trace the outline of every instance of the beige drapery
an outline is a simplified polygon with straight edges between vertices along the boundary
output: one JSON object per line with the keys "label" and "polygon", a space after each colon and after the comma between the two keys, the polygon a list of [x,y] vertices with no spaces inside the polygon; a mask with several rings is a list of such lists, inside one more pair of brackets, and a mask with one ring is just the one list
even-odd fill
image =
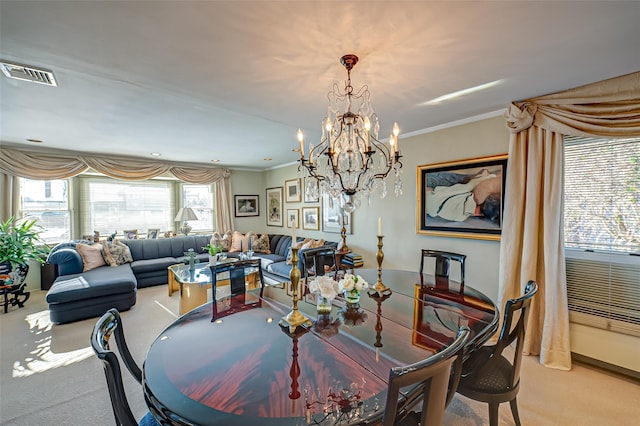
{"label": "beige drapery", "polygon": [[[114,178],[126,180],[144,180],[170,173],[177,178],[185,182],[196,184],[214,184],[216,191],[215,207],[216,215],[216,229],[232,229],[231,214],[232,205],[229,184],[230,170],[212,167],[186,166],[182,164],[125,157],[89,156],[84,155],[76,156],[66,153],[57,154],[27,151],[3,147],[0,150],[0,172],[4,173],[6,179],[16,176],[34,179],[66,179],[77,175],[91,168],[98,172]],[[2,201],[3,205],[2,214],[4,218],[17,214],[18,207],[15,198],[17,192],[13,186],[14,191],[10,194],[3,192]],[[221,196],[216,194],[225,194]]]}
{"label": "beige drapery", "polygon": [[571,368],[571,359],[564,250],[563,211],[563,135],[584,136],[612,136],[619,137],[640,135],[640,72],[550,95],[513,103],[506,113],[507,125],[511,133],[505,199],[505,208],[500,255],[499,306],[503,306],[507,299],[520,295],[528,279],[537,280],[540,289],[532,304],[524,350],[526,354],[540,355],[540,362],[545,366],[567,370]]}

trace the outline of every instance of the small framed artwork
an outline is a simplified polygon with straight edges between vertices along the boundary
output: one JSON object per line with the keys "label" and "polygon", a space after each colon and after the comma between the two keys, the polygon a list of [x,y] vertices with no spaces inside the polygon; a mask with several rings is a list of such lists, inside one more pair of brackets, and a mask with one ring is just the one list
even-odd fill
{"label": "small framed artwork", "polygon": [[123,234],[125,239],[138,239],[138,230],[136,229],[132,229],[134,230],[123,230]]}
{"label": "small framed artwork", "polygon": [[302,207],[302,228],[306,230],[320,230],[319,223],[319,207]]}
{"label": "small framed artwork", "polygon": [[499,240],[501,235],[507,165],[507,153],[494,156],[418,166],[417,170],[417,234],[491,240]]}
{"label": "small framed artwork", "polygon": [[[310,177],[304,177],[303,197],[305,203],[314,203],[319,201],[319,191],[318,180],[314,178]],[[315,198],[313,195],[311,194],[315,194]]]}
{"label": "small framed artwork", "polygon": [[235,217],[240,217],[259,216],[259,195],[234,195]]}
{"label": "small framed artwork", "polygon": [[158,228],[149,228],[147,232],[147,239],[157,239],[159,234],[160,229]]}
{"label": "small framed artwork", "polygon": [[283,187],[274,187],[266,189],[267,205],[267,226],[283,226]]}
{"label": "small framed artwork", "polygon": [[347,234],[352,234],[352,214],[344,211],[340,206],[338,200],[334,199],[329,194],[322,194],[322,228],[323,232],[336,233],[341,233],[342,226],[344,225]]}
{"label": "small framed artwork", "polygon": [[287,214],[286,227],[291,228],[295,220],[296,226],[297,227],[301,226],[300,225],[299,214],[299,209],[287,209]]}
{"label": "small framed artwork", "polygon": [[290,180],[285,180],[285,187],[286,201],[287,203],[294,202],[300,202],[301,198],[300,179],[294,179]]}

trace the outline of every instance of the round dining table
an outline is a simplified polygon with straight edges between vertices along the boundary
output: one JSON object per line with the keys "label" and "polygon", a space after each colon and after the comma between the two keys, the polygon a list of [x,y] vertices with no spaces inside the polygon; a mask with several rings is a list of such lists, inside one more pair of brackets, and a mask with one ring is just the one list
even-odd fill
{"label": "round dining table", "polygon": [[[259,289],[248,290],[247,300],[260,298],[260,303],[232,315],[212,317],[213,304],[229,304],[228,300],[211,301],[179,317],[158,336],[149,348],[143,367],[143,384],[145,399],[152,414],[161,424],[182,425],[322,425],[357,424],[365,419],[379,417],[384,409],[389,371],[393,367],[406,365],[426,358],[446,348],[456,337],[459,327],[467,325],[472,333],[465,347],[465,357],[495,334],[498,323],[498,312],[493,302],[486,296],[470,287],[451,282],[449,286],[435,285],[434,277],[408,271],[384,270],[381,279],[387,289],[378,291],[371,288],[362,292],[359,304],[347,304],[339,297],[334,299],[331,313],[317,314],[315,294],[306,294],[302,287],[296,309],[309,319],[308,324],[295,327],[280,326],[280,321],[293,310],[292,288],[266,287],[261,297]],[[362,269],[357,272],[372,286],[377,282],[376,269]]]}

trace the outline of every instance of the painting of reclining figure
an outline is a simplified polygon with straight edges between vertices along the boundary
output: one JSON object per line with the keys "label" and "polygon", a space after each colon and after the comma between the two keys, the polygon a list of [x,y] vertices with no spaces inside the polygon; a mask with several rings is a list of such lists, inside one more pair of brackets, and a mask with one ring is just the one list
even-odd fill
{"label": "painting of reclining figure", "polygon": [[499,240],[502,227],[503,202],[506,173],[507,154],[496,156],[419,166],[417,176],[418,181],[417,232],[422,234],[481,239]]}

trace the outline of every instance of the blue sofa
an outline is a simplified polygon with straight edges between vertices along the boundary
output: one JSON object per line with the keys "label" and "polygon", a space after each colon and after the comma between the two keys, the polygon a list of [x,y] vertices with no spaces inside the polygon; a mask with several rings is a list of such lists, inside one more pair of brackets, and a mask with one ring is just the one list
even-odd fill
{"label": "blue sofa", "polygon": [[[88,241],[73,241],[57,245],[50,252],[47,262],[55,265],[57,277],[46,295],[46,300],[49,306],[50,320],[55,323],[65,323],[93,317],[98,317],[112,307],[124,312],[136,303],[136,293],[138,288],[166,284],[168,280],[167,269],[170,265],[189,262],[184,253],[191,249],[197,253],[196,262],[208,262],[208,252],[202,248],[210,243],[211,235],[196,235],[162,239],[120,240],[129,247],[133,261],[115,267],[103,266],[84,272],[82,256],[76,250],[76,244],[88,244]],[[270,253],[255,253],[256,257],[262,258],[263,273],[266,283],[272,285],[287,282],[292,266],[287,264],[286,260],[291,244],[291,235],[269,234]],[[326,242],[328,246],[335,247],[338,243]],[[236,257],[240,253],[227,253],[231,257]],[[302,270],[301,255],[298,267]]]}

